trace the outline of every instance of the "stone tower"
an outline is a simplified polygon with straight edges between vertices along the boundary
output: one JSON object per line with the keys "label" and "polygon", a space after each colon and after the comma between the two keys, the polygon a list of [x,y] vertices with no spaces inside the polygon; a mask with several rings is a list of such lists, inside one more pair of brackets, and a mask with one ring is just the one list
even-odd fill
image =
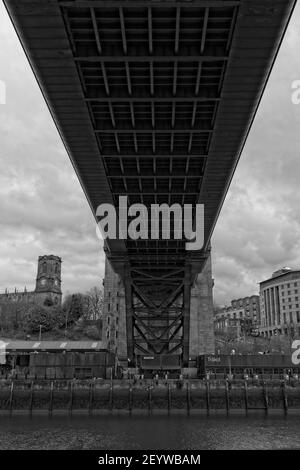
{"label": "stone tower", "polygon": [[57,305],[57,306],[61,305],[62,296],[61,287],[61,264],[62,262],[60,257],[52,255],[39,256],[35,293],[36,295],[36,301],[41,304],[47,306]]}

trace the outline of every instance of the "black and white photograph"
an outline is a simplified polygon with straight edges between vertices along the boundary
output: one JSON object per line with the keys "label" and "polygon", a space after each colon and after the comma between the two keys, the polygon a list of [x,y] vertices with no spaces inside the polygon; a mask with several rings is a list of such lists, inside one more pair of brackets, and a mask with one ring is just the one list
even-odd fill
{"label": "black and white photograph", "polygon": [[183,465],[208,467],[245,462],[254,465],[268,455],[269,466],[300,447],[300,3],[294,0],[0,0],[0,456],[17,465],[62,465],[65,458],[68,466],[133,468],[142,465]]}

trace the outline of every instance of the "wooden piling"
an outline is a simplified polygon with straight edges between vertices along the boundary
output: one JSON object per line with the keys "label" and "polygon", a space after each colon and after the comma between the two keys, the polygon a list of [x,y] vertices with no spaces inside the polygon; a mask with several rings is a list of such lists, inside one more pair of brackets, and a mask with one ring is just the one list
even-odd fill
{"label": "wooden piling", "polygon": [[130,383],[129,392],[129,412],[132,413],[133,402],[132,398],[133,400],[133,391],[132,386]]}
{"label": "wooden piling", "polygon": [[225,394],[226,408],[226,412],[228,416],[230,412],[230,408],[229,391],[228,380],[226,380],[225,383]]}
{"label": "wooden piling", "polygon": [[109,410],[112,411],[113,409],[113,382],[112,380],[110,385],[109,400]]}
{"label": "wooden piling", "polygon": [[169,383],[168,385],[168,413],[170,413],[171,409],[172,400],[171,391],[171,387]]}
{"label": "wooden piling", "polygon": [[211,413],[210,412],[210,387],[209,380],[206,379],[206,402],[207,414]]}
{"label": "wooden piling", "polygon": [[244,392],[245,406],[245,410],[247,416],[248,414],[248,407],[249,409],[248,402],[248,385],[246,379],[244,382]]}
{"label": "wooden piling", "polygon": [[191,404],[190,395],[190,385],[188,381],[187,383],[187,392],[186,396],[187,400],[187,414],[190,415]]}
{"label": "wooden piling", "polygon": [[9,409],[10,415],[12,415],[13,406],[13,402],[14,386],[14,382],[12,381],[11,383],[10,392]]}
{"label": "wooden piling", "polygon": [[265,382],[263,382],[263,392],[264,404],[265,412],[268,413],[269,407],[268,393],[267,386]]}
{"label": "wooden piling", "polygon": [[34,391],[34,383],[32,380],[31,384],[30,399],[29,406],[29,410],[31,416],[32,414],[33,407]]}
{"label": "wooden piling", "polygon": [[70,393],[69,410],[69,414],[72,415],[73,409],[73,403],[74,387],[74,382],[72,381],[70,385]]}
{"label": "wooden piling", "polygon": [[282,384],[282,392],[283,404],[283,408],[286,415],[288,411],[288,399],[286,387],[286,383],[285,380]]}
{"label": "wooden piling", "polygon": [[152,414],[152,384],[150,384],[148,391],[148,409],[150,414]]}
{"label": "wooden piling", "polygon": [[49,416],[52,416],[53,406],[53,395],[54,385],[53,380],[50,385],[50,389],[49,406]]}
{"label": "wooden piling", "polygon": [[89,388],[89,415],[91,415],[93,410],[94,393],[94,383],[91,382]]}

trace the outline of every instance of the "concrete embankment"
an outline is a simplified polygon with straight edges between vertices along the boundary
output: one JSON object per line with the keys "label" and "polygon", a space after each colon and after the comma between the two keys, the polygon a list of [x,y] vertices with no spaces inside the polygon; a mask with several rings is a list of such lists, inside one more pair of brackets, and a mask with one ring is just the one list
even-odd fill
{"label": "concrete embankment", "polygon": [[300,382],[258,382],[240,381],[229,383],[225,381],[206,381],[198,380],[172,381],[139,381],[135,383],[129,380],[115,380],[111,381],[99,380],[45,381],[13,381],[5,380],[0,383],[0,410],[10,413],[19,410],[31,412],[44,410],[50,414],[60,411],[71,413],[81,410],[91,414],[102,411],[125,411],[145,410],[151,413],[156,410],[163,410],[170,412],[182,410],[188,414],[197,410],[203,410],[209,413],[218,410],[229,413],[238,410],[248,413],[252,410],[261,410],[267,413],[272,410],[281,410],[286,413],[290,410],[300,410]]}

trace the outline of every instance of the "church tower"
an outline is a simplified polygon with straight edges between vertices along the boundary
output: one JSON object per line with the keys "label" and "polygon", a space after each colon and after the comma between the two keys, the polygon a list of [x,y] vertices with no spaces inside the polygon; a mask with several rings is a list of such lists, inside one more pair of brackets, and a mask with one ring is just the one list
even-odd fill
{"label": "church tower", "polygon": [[52,255],[39,256],[35,293],[37,301],[45,306],[61,305],[62,296],[61,287],[61,264],[62,262],[60,257]]}

